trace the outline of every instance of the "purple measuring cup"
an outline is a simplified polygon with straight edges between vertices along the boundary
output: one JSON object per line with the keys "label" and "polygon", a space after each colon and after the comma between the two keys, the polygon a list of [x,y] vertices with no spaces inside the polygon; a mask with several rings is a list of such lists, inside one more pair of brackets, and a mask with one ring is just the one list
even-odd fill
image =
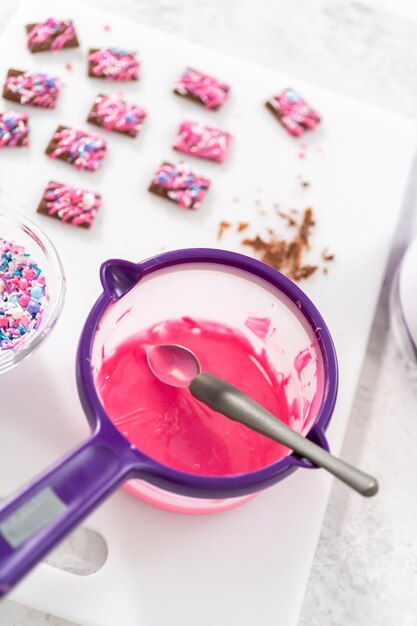
{"label": "purple measuring cup", "polygon": [[[169,306],[170,314],[198,314],[198,310],[210,308],[210,319],[237,325],[237,310],[244,316],[239,323],[261,343],[256,323],[268,317],[285,330],[279,342],[268,341],[272,359],[286,361],[290,350],[296,371],[297,359],[306,347],[315,358],[313,371],[296,378],[291,393],[301,401],[304,408],[302,422],[291,426],[328,450],[324,432],[332,415],[337,393],[337,363],[331,336],[319,312],[303,292],[283,275],[262,263],[236,253],[210,249],[191,249],[163,253],[137,264],[121,260],[108,260],[101,266],[101,279],[104,291],[91,310],[81,335],[77,357],[77,381],[80,398],[92,431],[90,438],[64,457],[0,507],[0,594],[4,595],[119,485],[130,479],[139,484],[136,492],[147,500],[166,508],[184,510],[162,500],[165,494],[198,502],[207,502],[208,510],[222,510],[246,500],[253,494],[287,477],[299,467],[312,468],[311,464],[291,454],[270,465],[249,473],[223,476],[206,476],[181,472],[156,462],[133,446],[108,418],[95,386],[95,377],[104,347],[109,350],[129,334],[167,317],[162,314]],[[144,485],[150,485],[152,496],[140,488]]]}

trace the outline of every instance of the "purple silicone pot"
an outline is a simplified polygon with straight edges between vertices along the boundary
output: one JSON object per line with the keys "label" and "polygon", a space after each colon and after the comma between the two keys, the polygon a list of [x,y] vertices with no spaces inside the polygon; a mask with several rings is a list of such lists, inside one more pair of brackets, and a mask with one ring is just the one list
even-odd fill
{"label": "purple silicone pot", "polygon": [[[87,318],[80,340],[77,358],[77,381],[80,398],[92,431],[92,436],[0,507],[0,592],[4,595],[69,532],[122,483],[131,480],[130,489],[146,500],[170,510],[193,512],[212,512],[240,504],[254,494],[287,477],[299,467],[312,468],[311,464],[291,454],[259,470],[244,474],[211,477],[181,472],[158,463],[133,446],[111,422],[106,414],[95,386],[95,375],[100,367],[102,356],[131,334],[165,319],[173,319],[185,315],[222,322],[253,334],[253,344],[265,350],[268,358],[283,374],[292,376],[293,384],[288,386],[289,400],[300,402],[303,409],[299,422],[289,425],[328,450],[324,433],[332,414],[337,392],[337,363],[332,339],[323,319],[313,304],[298,287],[283,275],[262,263],[239,254],[211,249],[191,249],[163,253],[137,264],[121,260],[106,260],[101,269],[102,293]],[[253,332],[253,321],[268,319],[272,331],[266,339]],[[310,355],[310,368],[300,368],[297,364],[307,349]]]}

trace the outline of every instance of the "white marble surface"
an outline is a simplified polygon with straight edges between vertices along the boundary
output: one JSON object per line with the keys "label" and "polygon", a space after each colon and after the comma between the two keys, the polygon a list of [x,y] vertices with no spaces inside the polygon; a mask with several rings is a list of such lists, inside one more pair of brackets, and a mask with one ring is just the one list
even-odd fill
{"label": "white marble surface", "polygon": [[[374,325],[359,387],[343,447],[343,457],[379,475],[382,493],[373,500],[363,500],[339,484],[334,484],[299,622],[299,626],[412,626],[417,624],[417,543],[415,539],[417,458],[414,449],[417,438],[417,369],[402,356],[393,339],[388,314],[388,292],[393,269],[414,227],[417,199],[417,166],[404,208]],[[239,57],[248,59],[410,117],[417,121],[417,7],[414,0],[265,0],[261,3],[243,0],[118,0],[117,9],[119,14],[185,37]],[[7,626],[72,626],[66,622],[5,600],[0,607],[0,624]],[[16,3],[0,3],[0,31],[17,5]],[[84,0],[87,4],[113,10],[116,4],[110,0]]]}

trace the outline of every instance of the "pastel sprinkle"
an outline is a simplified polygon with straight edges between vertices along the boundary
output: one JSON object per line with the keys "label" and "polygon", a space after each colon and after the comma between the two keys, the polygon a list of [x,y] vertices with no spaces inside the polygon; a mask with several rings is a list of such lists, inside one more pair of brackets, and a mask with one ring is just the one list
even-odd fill
{"label": "pastel sprinkle", "polygon": [[41,270],[32,259],[29,253],[26,253],[25,248],[0,237],[0,350],[17,349],[22,345],[22,337],[36,330],[40,325],[44,311],[43,307],[46,291],[45,279]]}

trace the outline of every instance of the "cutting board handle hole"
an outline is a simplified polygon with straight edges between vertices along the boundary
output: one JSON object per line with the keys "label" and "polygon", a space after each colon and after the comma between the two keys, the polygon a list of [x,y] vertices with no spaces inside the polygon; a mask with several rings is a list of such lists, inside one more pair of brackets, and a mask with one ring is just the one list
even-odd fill
{"label": "cutting board handle hole", "polygon": [[87,576],[95,573],[102,568],[107,559],[108,553],[108,547],[104,538],[97,532],[91,529],[81,526],[72,533],[55,549],[45,558],[43,562],[51,566],[79,576]]}

